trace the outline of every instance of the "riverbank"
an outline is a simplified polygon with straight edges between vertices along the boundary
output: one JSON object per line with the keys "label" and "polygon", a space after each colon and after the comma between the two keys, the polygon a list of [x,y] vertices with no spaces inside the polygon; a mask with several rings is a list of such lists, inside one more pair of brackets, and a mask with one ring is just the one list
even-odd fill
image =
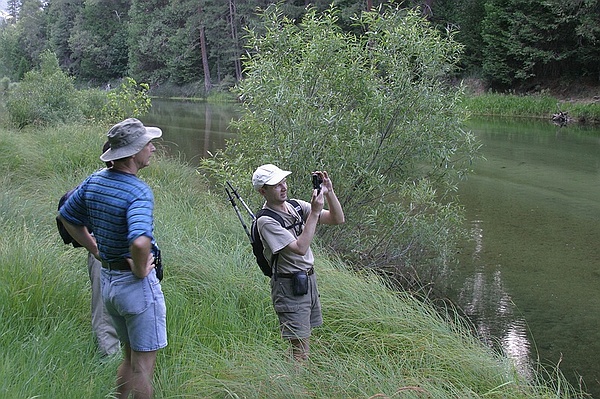
{"label": "riverbank", "polygon": [[486,90],[482,83],[474,79],[466,79],[463,83],[468,90],[463,102],[465,107],[471,114],[481,116],[522,117],[553,120],[558,124],[574,123],[587,124],[600,124],[600,85],[582,82],[572,82],[568,84],[538,84],[529,89],[520,93],[516,91],[510,94],[501,94]]}
{"label": "riverbank", "polygon": [[[139,175],[153,187],[156,200],[156,235],[164,254],[165,276],[163,283],[168,309],[169,346],[159,353],[155,384],[157,397],[324,398],[419,397],[444,398],[567,398],[578,397],[556,370],[536,370],[535,381],[528,382],[519,377],[508,359],[486,348],[460,320],[442,318],[431,306],[421,303],[404,293],[391,291],[375,276],[355,276],[336,260],[317,248],[317,260],[325,324],[314,332],[311,361],[300,372],[285,359],[286,346],[278,336],[276,319],[270,304],[268,283],[255,264],[247,239],[223,193],[214,191],[193,169],[158,155]],[[95,352],[89,318],[89,286],[83,250],[63,246],[57,233],[54,220],[58,198],[101,165],[98,158],[106,129],[100,127],[65,126],[11,131],[0,129],[0,169],[3,173],[0,220],[0,284],[1,315],[0,346],[2,352],[0,393],[7,397],[105,397],[113,387],[114,373],[119,359],[100,359]]]}
{"label": "riverbank", "polygon": [[[552,120],[558,124],[576,123],[581,124],[600,124],[600,87],[588,86],[583,87],[575,86],[570,90],[566,88],[559,90],[542,89],[526,94],[502,94],[484,90],[481,85],[473,81],[466,82],[467,92],[463,99],[462,103],[469,113],[475,116],[525,118],[532,118]],[[202,101],[219,103],[237,101],[230,93],[217,92],[205,99],[201,98],[179,97],[157,97],[171,100],[188,101]]]}

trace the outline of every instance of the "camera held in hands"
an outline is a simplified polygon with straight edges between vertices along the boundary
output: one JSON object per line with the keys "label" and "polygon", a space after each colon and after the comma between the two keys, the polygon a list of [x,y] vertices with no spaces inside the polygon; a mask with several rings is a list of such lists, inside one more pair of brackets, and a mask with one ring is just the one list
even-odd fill
{"label": "camera held in hands", "polygon": [[316,189],[317,191],[317,195],[320,193],[321,189],[321,184],[323,183],[323,179],[320,173],[314,172],[316,173],[312,173],[312,181],[313,189]]}

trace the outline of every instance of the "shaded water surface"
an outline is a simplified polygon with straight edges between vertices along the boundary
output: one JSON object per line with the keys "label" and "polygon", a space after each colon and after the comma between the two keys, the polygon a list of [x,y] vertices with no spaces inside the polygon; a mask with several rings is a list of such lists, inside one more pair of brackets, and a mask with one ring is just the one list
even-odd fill
{"label": "shaded water surface", "polygon": [[[491,345],[499,346],[516,361],[523,374],[528,375],[533,358],[550,367],[560,363],[560,369],[575,386],[582,376],[588,392],[600,399],[600,245],[600,128],[557,127],[546,121],[508,120],[487,120],[471,120],[468,126],[483,143],[482,152],[486,160],[475,163],[475,174],[460,185],[460,199],[465,208],[471,240],[462,244],[459,255],[460,263],[447,281],[451,299],[467,313],[483,338]],[[155,101],[151,113],[142,121],[163,127],[165,143],[172,154],[182,153],[191,162],[225,145],[225,139],[236,137],[227,131],[227,125],[237,112],[235,106]]]}
{"label": "shaded water surface", "polygon": [[454,301],[466,311],[482,335],[503,348],[508,355],[516,359],[526,374],[531,360],[538,357],[543,365],[557,365],[572,383],[578,385],[581,376],[589,392],[600,398],[600,245],[600,129],[575,127],[559,128],[547,122],[475,120],[468,124],[483,143],[482,153],[488,160],[477,162],[474,174],[460,186],[460,199],[466,210],[472,241],[464,244],[459,255],[461,263],[449,283]]}
{"label": "shaded water surface", "polygon": [[174,101],[154,99],[150,113],[139,119],[145,124],[151,126],[159,126],[163,131],[163,143],[171,155],[179,157],[190,164],[197,165],[200,158],[207,157],[209,153],[225,147],[227,140],[236,137],[228,131],[228,126],[231,120],[237,115],[239,104],[211,104],[204,102],[194,102]]}

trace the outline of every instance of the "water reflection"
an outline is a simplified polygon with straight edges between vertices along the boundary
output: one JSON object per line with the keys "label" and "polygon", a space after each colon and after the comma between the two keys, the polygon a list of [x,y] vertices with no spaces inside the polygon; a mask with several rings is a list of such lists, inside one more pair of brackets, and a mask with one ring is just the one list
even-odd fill
{"label": "water reflection", "polygon": [[558,367],[575,387],[579,387],[600,399],[600,317],[598,313],[600,270],[600,177],[600,129],[574,126],[559,128],[550,123],[501,120],[473,121],[471,127],[483,144],[482,152],[486,159],[476,165],[475,172],[459,189],[460,200],[465,209],[472,240],[464,244],[459,255],[460,263],[450,281],[457,305],[465,309],[488,343],[494,344],[512,357],[523,372],[539,361],[549,372]]}
{"label": "water reflection", "polygon": [[466,278],[458,294],[457,302],[461,304],[465,313],[470,319],[475,327],[480,338],[491,347],[501,349],[514,363],[519,373],[526,378],[532,379],[532,370],[530,345],[527,333],[527,327],[524,319],[515,315],[515,306],[510,296],[505,289],[501,271],[485,264],[481,256],[484,249],[484,229],[482,220],[472,220],[470,234],[474,248],[471,258],[474,269],[471,275]]}
{"label": "water reflection", "polygon": [[239,112],[237,104],[213,104],[205,102],[173,101],[162,99],[153,99],[150,113],[140,118],[144,124],[159,126],[163,131],[164,148],[170,155],[179,157],[190,164],[197,165],[199,160],[217,149],[224,149],[227,140],[236,136],[228,130],[230,122]]}

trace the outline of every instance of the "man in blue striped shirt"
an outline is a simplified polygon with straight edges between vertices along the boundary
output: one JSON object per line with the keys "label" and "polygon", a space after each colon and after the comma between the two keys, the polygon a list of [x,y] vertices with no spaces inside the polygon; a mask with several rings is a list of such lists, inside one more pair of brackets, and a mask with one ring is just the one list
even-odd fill
{"label": "man in blue striped shirt", "polygon": [[[59,217],[72,237],[102,262],[102,295],[107,310],[112,317],[120,340],[124,345],[124,359],[117,371],[117,398],[127,398],[131,392],[134,398],[149,398],[153,395],[152,380],[158,350],[167,346],[166,319],[166,308],[160,282],[156,275],[154,260],[153,212],[154,200],[152,191],[148,185],[137,177],[138,171],[149,165],[149,159],[156,149],[150,140],[162,136],[160,128],[145,126],[136,118],[129,118],[113,126],[106,134],[111,147],[99,157],[103,161],[113,161],[113,166],[90,175],[69,198],[59,211]],[[94,232],[93,237],[85,226],[89,226]]]}

